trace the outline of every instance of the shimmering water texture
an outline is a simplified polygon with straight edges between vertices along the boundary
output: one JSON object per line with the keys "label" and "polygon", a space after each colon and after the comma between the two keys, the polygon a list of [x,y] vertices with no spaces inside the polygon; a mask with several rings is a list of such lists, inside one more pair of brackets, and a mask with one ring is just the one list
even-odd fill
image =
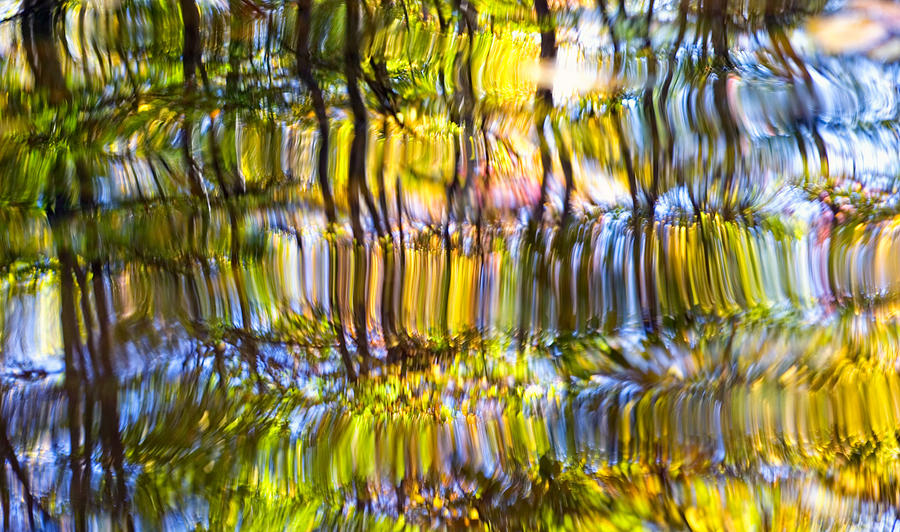
{"label": "shimmering water texture", "polygon": [[9,530],[268,530],[436,528],[634,530],[897,530],[900,514],[900,5],[881,0],[484,1],[452,0],[1,0],[0,5],[0,491],[3,527]]}

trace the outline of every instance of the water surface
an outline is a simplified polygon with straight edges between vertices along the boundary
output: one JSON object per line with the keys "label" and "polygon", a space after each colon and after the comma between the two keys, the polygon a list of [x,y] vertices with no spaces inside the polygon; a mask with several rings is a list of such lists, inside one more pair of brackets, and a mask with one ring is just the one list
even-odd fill
{"label": "water surface", "polygon": [[788,530],[894,529],[900,505],[900,182],[899,8],[880,1],[707,0],[562,2],[178,0],[26,0],[0,3],[0,336],[0,497],[7,530],[278,530],[394,528]]}

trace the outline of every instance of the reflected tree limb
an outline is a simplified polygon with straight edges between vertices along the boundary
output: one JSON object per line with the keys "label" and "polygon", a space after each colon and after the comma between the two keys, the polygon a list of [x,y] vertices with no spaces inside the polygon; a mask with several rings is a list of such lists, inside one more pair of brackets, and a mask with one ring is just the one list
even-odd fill
{"label": "reflected tree limb", "polygon": [[317,160],[317,177],[325,209],[326,219],[330,226],[334,226],[336,222],[336,213],[334,201],[328,176],[328,158],[330,146],[329,141],[330,134],[328,118],[323,93],[312,73],[309,45],[310,19],[312,6],[311,0],[298,0],[298,9],[295,33],[296,37],[295,52],[298,73],[300,77],[310,94],[318,127],[319,142]]}

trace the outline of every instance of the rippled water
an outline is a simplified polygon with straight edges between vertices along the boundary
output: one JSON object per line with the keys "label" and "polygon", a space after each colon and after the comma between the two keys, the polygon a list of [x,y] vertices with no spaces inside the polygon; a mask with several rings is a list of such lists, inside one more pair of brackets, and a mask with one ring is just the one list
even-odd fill
{"label": "rippled water", "polygon": [[900,91],[900,6],[884,1],[705,0],[556,2],[195,0],[172,2],[23,0],[0,2],[0,412],[0,501],[7,530],[270,530],[419,527],[746,530],[895,529],[900,518]]}

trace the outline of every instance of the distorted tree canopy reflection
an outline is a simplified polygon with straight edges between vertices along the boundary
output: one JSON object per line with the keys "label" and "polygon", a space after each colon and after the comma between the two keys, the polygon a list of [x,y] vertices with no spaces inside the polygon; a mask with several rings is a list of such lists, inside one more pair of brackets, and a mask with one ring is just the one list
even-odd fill
{"label": "distorted tree canopy reflection", "polygon": [[900,505],[900,277],[899,9],[885,1],[715,0],[640,1],[246,0],[21,0],[0,7],[0,443],[0,499],[4,529],[119,530],[269,530],[419,527],[754,530],[892,528]]}

